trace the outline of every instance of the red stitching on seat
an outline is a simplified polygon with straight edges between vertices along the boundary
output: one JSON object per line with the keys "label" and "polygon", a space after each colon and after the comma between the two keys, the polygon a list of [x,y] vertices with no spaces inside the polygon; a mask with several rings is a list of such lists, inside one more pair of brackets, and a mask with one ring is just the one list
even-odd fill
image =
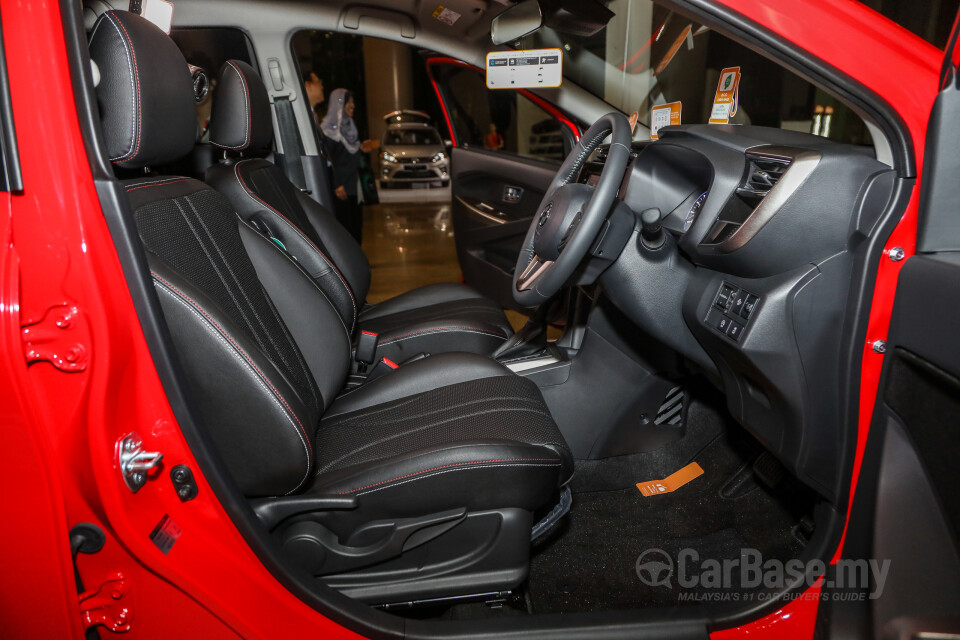
{"label": "red stitching on seat", "polygon": [[123,31],[126,38],[129,44],[134,68],[134,73],[136,81],[137,101],[137,134],[136,145],[132,154],[117,159],[113,162],[117,162],[130,160],[137,156],[139,152],[142,126],[141,104],[140,91],[140,84],[138,68],[134,47],[132,41],[125,27],[116,12],[112,12],[116,19],[117,23]]}
{"label": "red stitching on seat", "polygon": [[245,352],[231,337],[210,315],[205,312],[199,304],[183,292],[155,272],[151,272],[153,276],[192,304],[196,310],[200,312],[221,334],[225,338],[230,342],[271,389],[280,401],[286,408],[303,433],[306,444],[309,450],[309,456],[313,455],[311,439],[306,430],[293,411],[282,396]]}
{"label": "red stitching on seat", "polygon": [[267,203],[249,188],[239,172],[239,165],[247,161],[241,161],[236,164],[234,172],[246,192],[259,203],[268,208],[294,228],[324,259],[336,273],[350,296],[354,313],[354,317],[351,326],[351,330],[355,327],[357,320],[358,312],[357,301],[349,285],[333,260],[328,257],[324,252],[318,248],[308,236],[295,224],[275,208]]}
{"label": "red stitching on seat", "polygon": [[360,491],[381,485],[408,478],[425,473],[447,468],[462,466],[504,462],[527,462],[532,461],[555,462],[561,462],[558,458],[509,458],[505,459],[495,459],[454,463],[435,467],[396,477],[391,479],[382,481],[358,488],[340,492],[336,495],[343,495],[348,493]]}
{"label": "red stitching on seat", "polygon": [[503,338],[507,337],[504,334],[497,332],[474,327],[462,326],[448,326],[446,327],[437,327],[415,331],[397,336],[385,341],[382,340],[378,343],[381,345],[390,344],[404,338],[426,333],[448,331],[464,330],[478,332],[497,337]]}

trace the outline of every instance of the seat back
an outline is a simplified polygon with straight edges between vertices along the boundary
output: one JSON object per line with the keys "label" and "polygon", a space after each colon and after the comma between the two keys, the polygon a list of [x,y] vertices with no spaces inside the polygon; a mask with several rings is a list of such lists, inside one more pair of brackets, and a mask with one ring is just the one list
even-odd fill
{"label": "seat back", "polygon": [[[296,492],[312,480],[316,431],[321,414],[342,386],[350,363],[350,343],[339,316],[297,264],[237,215],[226,198],[200,181],[176,176],[144,176],[124,181],[148,263],[172,339],[201,417],[225,464],[247,496],[278,495]],[[90,52],[102,75],[97,91],[107,149],[115,165],[134,170],[177,159],[192,150],[195,133],[193,93],[187,62],[169,37],[148,21],[129,12],[109,11],[99,17],[91,35]],[[284,282],[291,295],[269,296],[260,280]],[[299,319],[309,313],[309,328]]]}
{"label": "seat back", "polygon": [[333,215],[291,183],[280,168],[262,157],[270,151],[273,133],[268,94],[259,74],[245,62],[229,59],[220,70],[211,118],[210,142],[224,151],[224,160],[207,171],[206,179],[209,184],[226,195],[241,216],[263,232],[278,240],[310,273],[353,333],[370,284],[370,266],[360,246]]}

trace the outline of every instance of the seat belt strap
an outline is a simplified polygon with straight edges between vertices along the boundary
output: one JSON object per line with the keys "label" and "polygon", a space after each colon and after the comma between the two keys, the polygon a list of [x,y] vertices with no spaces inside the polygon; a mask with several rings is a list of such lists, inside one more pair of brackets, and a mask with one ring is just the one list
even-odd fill
{"label": "seat belt strap", "polygon": [[300,190],[307,193],[304,171],[302,164],[303,146],[297,128],[292,105],[288,97],[275,96],[273,100],[278,126],[282,148],[282,167],[288,179]]}

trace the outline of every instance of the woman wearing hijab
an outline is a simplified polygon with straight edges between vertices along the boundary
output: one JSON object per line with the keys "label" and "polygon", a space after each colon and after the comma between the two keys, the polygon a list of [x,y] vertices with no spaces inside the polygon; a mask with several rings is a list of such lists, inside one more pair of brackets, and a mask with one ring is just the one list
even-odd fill
{"label": "woman wearing hijab", "polygon": [[355,106],[352,94],[344,88],[338,88],[330,94],[327,113],[320,124],[329,160],[332,166],[335,211],[337,219],[352,234],[359,244],[362,240],[362,212],[358,201],[359,173],[363,154],[378,148],[380,142],[372,140],[359,141],[359,135],[353,117]]}

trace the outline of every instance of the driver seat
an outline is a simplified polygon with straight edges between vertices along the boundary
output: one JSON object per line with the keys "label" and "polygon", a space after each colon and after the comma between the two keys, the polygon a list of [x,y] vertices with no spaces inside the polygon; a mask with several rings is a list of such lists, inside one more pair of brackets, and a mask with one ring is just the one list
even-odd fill
{"label": "driver seat", "polygon": [[140,174],[122,181],[173,346],[207,439],[288,562],[357,599],[377,604],[491,593],[516,588],[526,577],[534,521],[553,523],[562,511],[551,510],[574,470],[572,455],[535,384],[485,356],[450,352],[417,360],[339,396],[349,370],[350,342],[332,305],[303,266],[237,214],[225,197],[202,182],[181,176],[143,175],[145,167],[167,164],[187,155],[193,147],[195,130],[192,89],[186,60],[171,39],[155,25],[133,13],[109,10],[98,19],[90,39],[90,56],[102,73],[96,89],[106,150],[117,170]]}
{"label": "driver seat", "polygon": [[491,355],[513,332],[501,308],[470,287],[450,282],[421,287],[374,305],[364,303],[371,277],[369,264],[362,248],[328,211],[293,185],[278,166],[262,157],[270,151],[273,135],[268,93],[258,73],[249,65],[239,60],[228,60],[221,68],[211,117],[210,142],[224,151],[224,159],[206,172],[206,182],[225,195],[242,218],[275,240],[309,271],[318,285],[336,309],[347,332],[353,337],[362,332],[379,334],[375,363],[386,357],[398,363],[421,352],[434,354],[455,351]]}

